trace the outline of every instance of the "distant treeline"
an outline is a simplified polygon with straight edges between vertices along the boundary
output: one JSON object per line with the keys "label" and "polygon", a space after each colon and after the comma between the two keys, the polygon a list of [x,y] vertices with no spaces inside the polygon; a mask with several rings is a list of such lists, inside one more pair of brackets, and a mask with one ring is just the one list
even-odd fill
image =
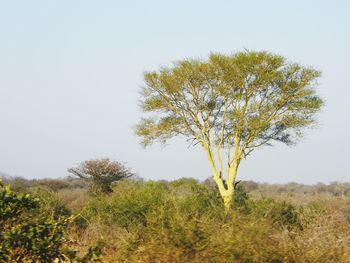
{"label": "distant treeline", "polygon": [[[309,185],[292,182],[283,184],[259,183],[252,181],[242,181],[238,183],[248,192],[257,192],[263,194],[271,194],[292,193],[309,195],[324,194],[329,194],[335,196],[350,196],[350,183],[336,182],[338,181],[332,182],[328,184],[320,183]],[[26,179],[21,177],[11,176],[0,173],[0,177],[4,183],[11,185],[14,190],[19,190],[19,191],[34,187],[44,187],[56,191],[63,189],[68,189],[87,188],[88,185],[86,181],[70,176],[62,178]],[[213,179],[209,178],[204,181],[199,183],[214,185]],[[143,180],[141,177],[134,177],[128,180]],[[169,183],[167,180],[160,180],[160,182]]]}

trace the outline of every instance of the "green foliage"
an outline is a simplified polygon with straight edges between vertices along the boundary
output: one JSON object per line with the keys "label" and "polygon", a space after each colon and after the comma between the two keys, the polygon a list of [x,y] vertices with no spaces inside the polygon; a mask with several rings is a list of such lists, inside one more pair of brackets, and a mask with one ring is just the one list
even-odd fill
{"label": "green foliage", "polygon": [[57,223],[44,218],[36,217],[32,217],[34,212],[39,206],[39,201],[33,198],[28,194],[17,194],[11,190],[9,186],[1,187],[0,198],[0,222],[1,234],[0,239],[1,243],[0,258],[4,260],[20,262],[24,261],[33,262],[37,261],[46,262],[56,258],[63,259],[64,257],[60,249],[64,242],[63,235],[63,224]]}
{"label": "green foliage", "polygon": [[93,220],[105,224],[116,224],[122,227],[128,228],[136,224],[146,225],[146,215],[150,210],[154,209],[160,205],[159,203],[163,201],[164,186],[163,185],[150,182],[151,183],[142,184],[138,182],[133,182],[133,183],[125,181],[117,185],[114,192],[110,197],[106,198],[104,196],[100,196],[90,202],[83,211],[83,218],[93,218]]}
{"label": "green foliage", "polygon": [[252,206],[253,206],[252,211],[255,215],[255,216],[259,216],[267,218],[274,224],[279,227],[284,227],[290,229],[292,228],[297,229],[302,229],[301,221],[300,217],[301,211],[294,205],[285,201],[280,202],[270,198],[263,198],[253,203]]}
{"label": "green foliage", "polygon": [[[219,141],[222,131],[222,121],[227,122],[224,128],[225,145],[231,139],[230,134],[235,134],[239,128],[241,139],[252,147],[268,141],[275,140],[291,144],[293,136],[292,129],[298,129],[309,125],[314,122],[312,116],[322,105],[322,101],[315,93],[314,88],[316,79],[320,76],[320,72],[294,63],[289,63],[284,57],[266,52],[245,51],[231,55],[211,54],[207,60],[188,59],[174,63],[174,67],[162,68],[157,72],[146,73],[144,77],[146,85],[142,91],[143,100],[142,109],[146,112],[154,112],[161,113],[158,120],[144,119],[138,127],[137,133],[143,138],[145,145],[155,140],[165,141],[175,135],[190,135],[197,134],[200,140],[204,140],[201,129],[211,129]],[[240,121],[244,119],[244,124]]]}
{"label": "green foliage", "polygon": [[56,191],[55,191],[48,189],[37,187],[34,188],[30,190],[33,197],[37,198],[39,201],[39,208],[40,214],[44,215],[49,218],[55,220],[65,219],[66,218],[70,216],[71,214],[70,210],[66,207],[61,198]]}
{"label": "green foliage", "polygon": [[1,231],[0,236],[0,260],[8,262],[52,262],[55,260],[61,261],[70,260],[74,260],[77,262],[88,262],[88,259],[98,258],[97,256],[101,255],[101,247],[91,248],[86,256],[79,258],[75,251],[68,249],[67,242],[63,235],[68,223],[68,218],[58,220],[54,220],[55,214],[52,219],[40,212],[40,201],[28,194],[18,194],[12,191],[9,186],[3,187],[0,180],[0,227]]}
{"label": "green foliage", "polygon": [[38,200],[31,198],[29,194],[16,194],[11,190],[9,186],[6,186],[3,190],[3,186],[0,180],[0,186],[2,190],[0,193],[1,194],[0,203],[0,213],[1,217],[0,219],[0,223],[3,228],[5,222],[9,221],[11,222],[19,216],[28,209],[33,209],[38,207]]}
{"label": "green foliage", "polygon": [[193,179],[187,179],[183,178],[178,180],[171,182],[170,185],[170,190],[172,194],[173,201],[176,205],[175,207],[186,217],[205,214],[215,206],[217,205],[221,205],[221,200],[216,189],[209,188],[204,185]]}
{"label": "green foliage", "polygon": [[65,257],[61,250],[64,243],[63,234],[63,225],[44,220],[43,222],[27,223],[27,222],[13,227],[8,231],[4,232],[2,235],[0,256],[2,260],[6,260],[20,262],[49,262],[54,259],[58,259],[63,260]]}

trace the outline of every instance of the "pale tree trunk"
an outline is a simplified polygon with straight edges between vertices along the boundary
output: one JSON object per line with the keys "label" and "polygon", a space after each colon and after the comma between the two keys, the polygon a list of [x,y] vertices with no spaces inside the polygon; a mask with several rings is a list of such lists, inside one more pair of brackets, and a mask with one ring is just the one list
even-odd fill
{"label": "pale tree trunk", "polygon": [[226,184],[227,184],[227,195],[225,196],[223,196],[225,209],[226,211],[229,210],[232,204],[235,192],[235,185],[238,168],[239,164],[239,160],[237,159],[232,167],[228,168],[229,170],[228,176]]}
{"label": "pale tree trunk", "polygon": [[235,192],[234,185],[233,183],[232,187],[228,185],[227,188],[228,186],[227,190],[225,187],[223,191],[220,191],[220,189],[219,185],[224,182],[220,181],[218,184],[216,180],[216,182],[219,188],[219,191],[223,201],[225,210],[226,211],[230,210],[233,200]]}
{"label": "pale tree trunk", "polygon": [[231,191],[227,190],[227,195],[223,196],[222,196],[224,204],[225,210],[225,211],[229,211],[229,210],[231,207],[233,200],[234,195],[234,191]]}
{"label": "pale tree trunk", "polygon": [[212,151],[209,146],[203,146],[203,147],[205,151],[213,174],[213,178],[218,187],[219,191],[220,194],[223,200],[224,206],[226,211],[228,211],[231,207],[234,195],[235,189],[234,187],[238,168],[239,163],[239,159],[235,157],[235,161],[232,167],[228,167],[228,177],[226,181],[226,185],[225,187],[224,180],[222,177],[222,171],[219,172],[215,164],[215,161],[213,156]]}

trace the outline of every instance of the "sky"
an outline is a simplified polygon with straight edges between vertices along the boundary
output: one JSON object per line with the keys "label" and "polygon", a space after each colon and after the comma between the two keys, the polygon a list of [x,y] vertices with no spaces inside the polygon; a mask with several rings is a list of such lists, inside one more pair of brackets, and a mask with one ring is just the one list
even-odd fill
{"label": "sky", "polygon": [[275,183],[296,182],[310,184],[335,181],[350,182],[350,128],[349,105],[350,91],[348,77],[350,73],[350,1],[307,1],[303,0],[285,1],[184,0],[172,1],[163,0],[133,1],[80,0],[40,1],[0,1],[0,171],[12,175],[27,178],[54,178],[68,175],[67,168],[74,166],[83,160],[106,157],[123,162],[145,179],[166,180],[188,177],[204,180],[211,174],[204,154],[199,147],[189,147],[185,139],[180,137],[170,140],[166,147],[156,144],[144,150],[132,127],[141,119],[139,88],[143,85],[143,73],[185,58],[206,58],[210,52],[229,54],[247,49],[252,50],[265,50],[285,56],[290,61],[313,67],[322,71],[323,75],[319,82],[318,92],[327,103],[318,116],[319,124],[317,129],[308,130],[303,140],[294,147],[278,145],[257,150],[241,165],[238,179]]}

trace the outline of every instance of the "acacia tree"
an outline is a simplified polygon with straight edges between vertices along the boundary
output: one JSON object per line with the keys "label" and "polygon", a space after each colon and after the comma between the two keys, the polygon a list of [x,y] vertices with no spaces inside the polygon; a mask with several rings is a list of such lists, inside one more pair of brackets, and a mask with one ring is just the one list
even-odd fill
{"label": "acacia tree", "polygon": [[156,141],[164,142],[176,135],[182,135],[188,138],[194,144],[199,144],[203,149],[209,162],[214,180],[217,185],[226,209],[230,208],[233,198],[238,168],[242,160],[248,156],[254,149],[277,141],[290,145],[294,144],[303,133],[303,129],[316,123],[314,116],[324,103],[315,91],[320,72],[311,68],[288,62],[283,56],[262,52],[244,51],[231,55],[211,54],[208,60],[188,59],[174,63],[172,67],[162,67],[159,71],[145,72],[144,77],[145,85],[141,91],[142,98],[141,105],[143,111],[150,114],[142,119],[136,127],[136,134],[141,137],[144,147]]}
{"label": "acacia tree", "polygon": [[104,158],[100,159],[93,159],[85,161],[81,163],[76,167],[69,168],[68,172],[88,182],[91,193],[108,193],[112,192],[112,184],[120,180],[128,178],[135,175],[129,168],[125,167],[121,162],[113,161],[108,158]]}

